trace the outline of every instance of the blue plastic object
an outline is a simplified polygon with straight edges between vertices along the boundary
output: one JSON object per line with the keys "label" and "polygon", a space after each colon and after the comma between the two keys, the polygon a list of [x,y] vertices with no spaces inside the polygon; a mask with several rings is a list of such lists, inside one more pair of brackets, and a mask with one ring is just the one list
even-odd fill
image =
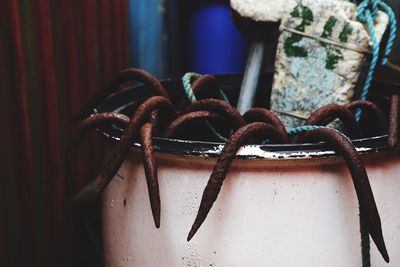
{"label": "blue plastic object", "polygon": [[239,33],[234,26],[230,14],[230,9],[228,5],[220,4],[204,4],[194,10],[193,14],[189,20],[190,25],[189,42],[189,55],[191,58],[190,70],[200,73],[224,73],[243,72],[245,67],[247,52],[247,42],[244,36]]}

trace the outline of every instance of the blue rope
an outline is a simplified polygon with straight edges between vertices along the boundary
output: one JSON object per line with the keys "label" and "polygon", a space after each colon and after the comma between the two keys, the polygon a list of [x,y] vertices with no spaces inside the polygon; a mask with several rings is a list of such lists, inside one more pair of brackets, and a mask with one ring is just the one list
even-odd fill
{"label": "blue rope", "polygon": [[396,38],[397,30],[397,22],[395,14],[390,6],[383,2],[380,2],[380,9],[388,15],[389,19],[389,24],[390,30],[389,35],[386,46],[384,56],[382,60],[382,64],[385,65],[388,63],[388,58],[391,52]]}
{"label": "blue rope", "polygon": [[[361,101],[367,99],[368,92],[372,82],[372,78],[376,68],[379,56],[379,43],[376,37],[374,26],[374,20],[378,14],[378,10],[385,12],[389,18],[389,24],[390,30],[388,39],[381,63],[383,65],[387,65],[389,55],[391,52],[395,40],[397,28],[397,23],[395,15],[390,6],[379,0],[363,0],[357,8],[357,18],[362,23],[367,24],[373,46],[373,50],[372,57],[365,83],[360,96]],[[362,261],[363,267],[371,267],[370,256],[369,233],[360,217],[361,246],[362,248]],[[355,117],[358,122],[361,117],[361,109],[357,109],[355,112]]]}
{"label": "blue rope", "polygon": [[[386,46],[384,55],[382,61],[382,65],[387,64],[389,55],[392,49],[395,40],[397,28],[397,24],[395,15],[392,9],[388,5],[383,2],[379,0],[365,0],[361,2],[357,8],[357,19],[362,23],[367,24],[368,29],[373,46],[372,49],[372,56],[366,79],[360,96],[360,100],[366,100],[372,81],[375,70],[378,62],[380,49],[378,40],[376,36],[374,25],[374,20],[378,14],[378,9],[384,12],[389,16],[390,31],[388,40]],[[361,109],[357,109],[355,112],[355,117],[358,122],[361,117]]]}
{"label": "blue rope", "polygon": [[329,129],[333,129],[333,128],[325,126],[311,125],[303,125],[298,127],[292,128],[287,131],[289,135],[297,135],[303,132],[310,131],[317,129],[325,128]]}

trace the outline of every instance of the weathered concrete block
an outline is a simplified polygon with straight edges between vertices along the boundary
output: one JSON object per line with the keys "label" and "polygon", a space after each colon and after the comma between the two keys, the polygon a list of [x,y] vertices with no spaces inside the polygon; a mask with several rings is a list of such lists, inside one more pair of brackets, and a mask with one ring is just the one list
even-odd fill
{"label": "weathered concrete block", "polygon": [[[367,53],[371,48],[369,35],[363,24],[359,23],[356,19],[356,6],[350,2],[327,0],[320,1],[314,0],[304,0],[299,2],[283,17],[281,25],[282,32],[279,39],[275,68],[276,72],[271,97],[271,109],[277,112],[287,127],[294,127],[302,125],[304,121],[285,115],[287,113],[306,118],[316,109],[324,105],[333,103],[340,104],[348,103],[354,95],[355,85],[359,78]],[[388,18],[386,14],[380,12],[376,20],[376,32],[380,41],[388,23]]]}
{"label": "weathered concrete block", "polygon": [[[239,13],[240,16],[252,19],[252,20],[260,22],[276,22],[280,21],[285,13],[294,8],[297,4],[303,2],[300,0],[244,0],[230,0],[230,4],[233,10]],[[319,2],[322,0],[312,0],[315,2]],[[335,0],[338,1],[346,1],[344,0]]]}
{"label": "weathered concrete block", "polygon": [[231,0],[230,3],[231,7],[236,11],[243,17],[251,18],[255,21],[263,22],[268,21],[275,22],[280,21],[285,11],[294,8],[298,3],[294,0],[289,0],[285,1],[279,0]]}

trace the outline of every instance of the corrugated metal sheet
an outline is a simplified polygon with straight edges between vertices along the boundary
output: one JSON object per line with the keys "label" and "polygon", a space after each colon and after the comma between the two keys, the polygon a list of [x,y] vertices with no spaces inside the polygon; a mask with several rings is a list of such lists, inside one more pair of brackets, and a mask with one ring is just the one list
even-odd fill
{"label": "corrugated metal sheet", "polygon": [[51,0],[23,1],[6,0],[0,2],[0,100],[1,112],[0,145],[4,151],[1,155],[0,202],[0,266],[10,267],[17,266],[76,266],[73,257],[74,244],[69,209],[71,196],[79,191],[96,172],[96,157],[91,156],[98,154],[94,142],[86,143],[80,151],[79,166],[79,174],[71,180],[66,180],[64,173],[64,151],[68,136],[70,124],[69,120],[83,104],[96,94],[110,77],[119,70],[128,66],[127,43],[128,0],[102,1],[87,0],[83,1],[75,0],[49,1]]}

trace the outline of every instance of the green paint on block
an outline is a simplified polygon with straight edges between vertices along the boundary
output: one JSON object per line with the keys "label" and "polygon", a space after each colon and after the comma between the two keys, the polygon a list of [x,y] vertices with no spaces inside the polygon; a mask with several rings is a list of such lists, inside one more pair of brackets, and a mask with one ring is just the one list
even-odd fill
{"label": "green paint on block", "polygon": [[[331,70],[331,71],[335,70],[336,67],[339,61],[339,60],[343,58],[341,51],[336,49],[331,49],[329,45],[326,44],[321,42],[321,46],[323,46],[326,50],[327,55],[325,67],[327,70]],[[320,37],[328,39],[332,36],[333,29],[336,26],[337,20],[334,16],[330,16],[324,26],[324,30]]]}
{"label": "green paint on block", "polygon": [[[307,57],[308,53],[306,49],[299,44],[303,37],[297,34],[293,34],[287,38],[284,44],[284,50],[287,56],[292,57]],[[306,26],[310,26],[314,20],[313,11],[309,8],[299,3],[290,14],[293,18],[301,18],[302,20],[300,24],[294,28],[297,30],[303,32],[305,31]],[[321,41],[321,46],[325,48],[327,55],[325,69],[333,71],[337,67],[338,61],[344,58],[341,51],[337,49],[333,49],[328,45],[322,42]],[[334,29],[337,23],[338,19],[333,16],[330,16],[324,26],[323,32],[320,37],[327,39],[331,38]],[[346,23],[343,28],[339,36],[340,42],[347,42],[349,36],[352,32],[352,28],[349,23]]]}
{"label": "green paint on block", "polygon": [[334,70],[336,67],[339,60],[344,58],[343,57],[341,51],[334,49],[334,50],[327,48],[327,56],[325,68],[329,70]]}
{"label": "green paint on block", "polygon": [[306,6],[300,4],[295,7],[295,9],[291,12],[291,16],[297,18],[301,18],[303,19],[300,25],[298,25],[295,29],[299,31],[303,31],[304,32],[306,26],[310,26],[314,20],[312,10]]}
{"label": "green paint on block", "polygon": [[324,30],[321,36],[323,38],[328,38],[332,36],[332,32],[335,25],[336,25],[337,19],[335,17],[331,16],[330,16],[328,20],[324,26]]}
{"label": "green paint on block", "polygon": [[[292,36],[288,37],[284,44],[284,50],[288,57],[307,57],[308,54],[305,48],[301,47],[298,43],[302,40],[303,37],[292,33]],[[301,18],[302,20],[301,24],[295,27],[296,30],[304,32],[306,26],[311,25],[314,20],[313,13],[311,9],[299,3],[290,14],[293,17],[297,18]]]}
{"label": "green paint on block", "polygon": [[344,26],[343,29],[339,35],[339,40],[344,43],[346,43],[348,40],[349,35],[351,35],[353,30],[351,26],[350,27],[350,23],[347,22]]}

